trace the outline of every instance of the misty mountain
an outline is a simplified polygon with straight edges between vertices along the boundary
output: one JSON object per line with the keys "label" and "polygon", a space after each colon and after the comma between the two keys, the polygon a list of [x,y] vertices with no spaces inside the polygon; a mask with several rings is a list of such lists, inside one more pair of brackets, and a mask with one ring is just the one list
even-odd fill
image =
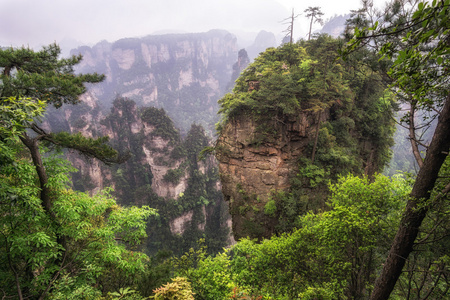
{"label": "misty mountain", "polygon": [[253,61],[260,53],[264,51],[268,48],[270,47],[274,47],[278,46],[277,43],[275,35],[273,33],[262,30],[258,34],[255,39],[252,45],[249,46],[247,50],[249,58]]}
{"label": "misty mountain", "polygon": [[344,32],[345,28],[345,24],[346,20],[351,16],[348,14],[346,15],[336,15],[327,20],[324,25],[320,31],[320,33],[324,33],[328,34],[333,37],[337,38],[338,37]]}

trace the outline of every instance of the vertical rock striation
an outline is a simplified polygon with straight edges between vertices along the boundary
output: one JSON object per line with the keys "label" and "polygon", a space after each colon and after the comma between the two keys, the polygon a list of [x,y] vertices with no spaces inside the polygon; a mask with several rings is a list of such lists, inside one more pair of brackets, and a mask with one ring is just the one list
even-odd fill
{"label": "vertical rock striation", "polygon": [[303,113],[296,118],[287,118],[281,122],[273,122],[272,126],[276,129],[277,134],[264,141],[259,140],[258,122],[244,115],[231,119],[225,125],[217,142],[216,149],[223,192],[225,199],[229,204],[229,208],[232,215],[233,232],[235,239],[246,237],[270,237],[274,232],[277,221],[264,214],[264,208],[274,191],[288,191],[291,185],[290,179],[297,174],[299,157],[303,156],[305,149],[314,137],[315,119],[310,113]]}

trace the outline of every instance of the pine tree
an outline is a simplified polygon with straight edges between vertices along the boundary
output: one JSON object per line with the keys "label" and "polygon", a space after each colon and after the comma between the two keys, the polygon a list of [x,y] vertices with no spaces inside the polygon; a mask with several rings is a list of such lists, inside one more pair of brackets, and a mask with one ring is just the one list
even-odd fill
{"label": "pine tree", "polygon": [[310,24],[308,36],[308,40],[310,40],[311,37],[312,25],[317,22],[321,24],[322,26],[323,22],[323,19],[320,17],[324,15],[322,12],[320,7],[308,7],[304,12],[306,13],[306,17],[309,18],[310,18]]}

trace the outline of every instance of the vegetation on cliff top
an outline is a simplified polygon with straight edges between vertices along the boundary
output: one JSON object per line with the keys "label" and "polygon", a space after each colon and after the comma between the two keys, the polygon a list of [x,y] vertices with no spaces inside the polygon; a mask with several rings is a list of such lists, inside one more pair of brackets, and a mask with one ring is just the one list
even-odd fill
{"label": "vegetation on cliff top", "polygon": [[[373,143],[377,152],[377,158],[375,170],[380,170],[390,157],[389,148],[392,144],[393,125],[392,116],[394,105],[393,96],[385,92],[386,86],[380,73],[366,66],[345,62],[339,56],[338,51],[342,42],[324,34],[315,39],[268,49],[246,68],[238,79],[232,93],[229,93],[219,100],[222,121],[217,124],[219,134],[228,120],[240,115],[244,115],[255,119],[259,124],[258,132],[267,138],[277,133],[273,131],[272,122],[283,122],[288,118],[295,118],[302,113],[308,113],[318,118],[329,111],[328,121],[320,124],[319,135],[333,145],[337,153],[328,152],[328,156],[347,157],[345,164],[350,165],[355,169],[361,168],[360,162],[355,162],[356,156],[362,152],[361,145],[366,141]],[[352,159],[345,153],[353,152]],[[357,149],[351,149],[354,144]]]}

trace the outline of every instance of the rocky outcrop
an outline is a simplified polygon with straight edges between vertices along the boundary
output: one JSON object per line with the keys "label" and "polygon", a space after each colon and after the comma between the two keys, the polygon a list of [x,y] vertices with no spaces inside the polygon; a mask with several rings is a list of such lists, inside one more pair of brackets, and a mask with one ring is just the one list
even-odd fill
{"label": "rocky outcrop", "polygon": [[219,169],[222,185],[222,191],[226,200],[229,204],[229,208],[232,216],[233,232],[235,239],[246,237],[270,237],[273,233],[277,221],[264,213],[264,209],[266,204],[275,192],[288,190],[290,186],[290,179],[295,176],[298,169],[298,158],[303,155],[306,147],[314,137],[316,124],[312,114],[304,112],[295,119],[288,119],[278,122],[272,121],[270,125],[278,133],[267,139],[262,138],[258,123],[248,116],[242,115],[228,121],[225,125],[217,142],[216,149],[216,155],[219,162]]}
{"label": "rocky outcrop", "polygon": [[238,58],[237,62],[233,65],[233,71],[228,89],[226,89],[230,91],[233,89],[235,82],[238,78],[242,71],[249,65],[250,61],[246,50],[245,49],[241,49],[238,53]]}

